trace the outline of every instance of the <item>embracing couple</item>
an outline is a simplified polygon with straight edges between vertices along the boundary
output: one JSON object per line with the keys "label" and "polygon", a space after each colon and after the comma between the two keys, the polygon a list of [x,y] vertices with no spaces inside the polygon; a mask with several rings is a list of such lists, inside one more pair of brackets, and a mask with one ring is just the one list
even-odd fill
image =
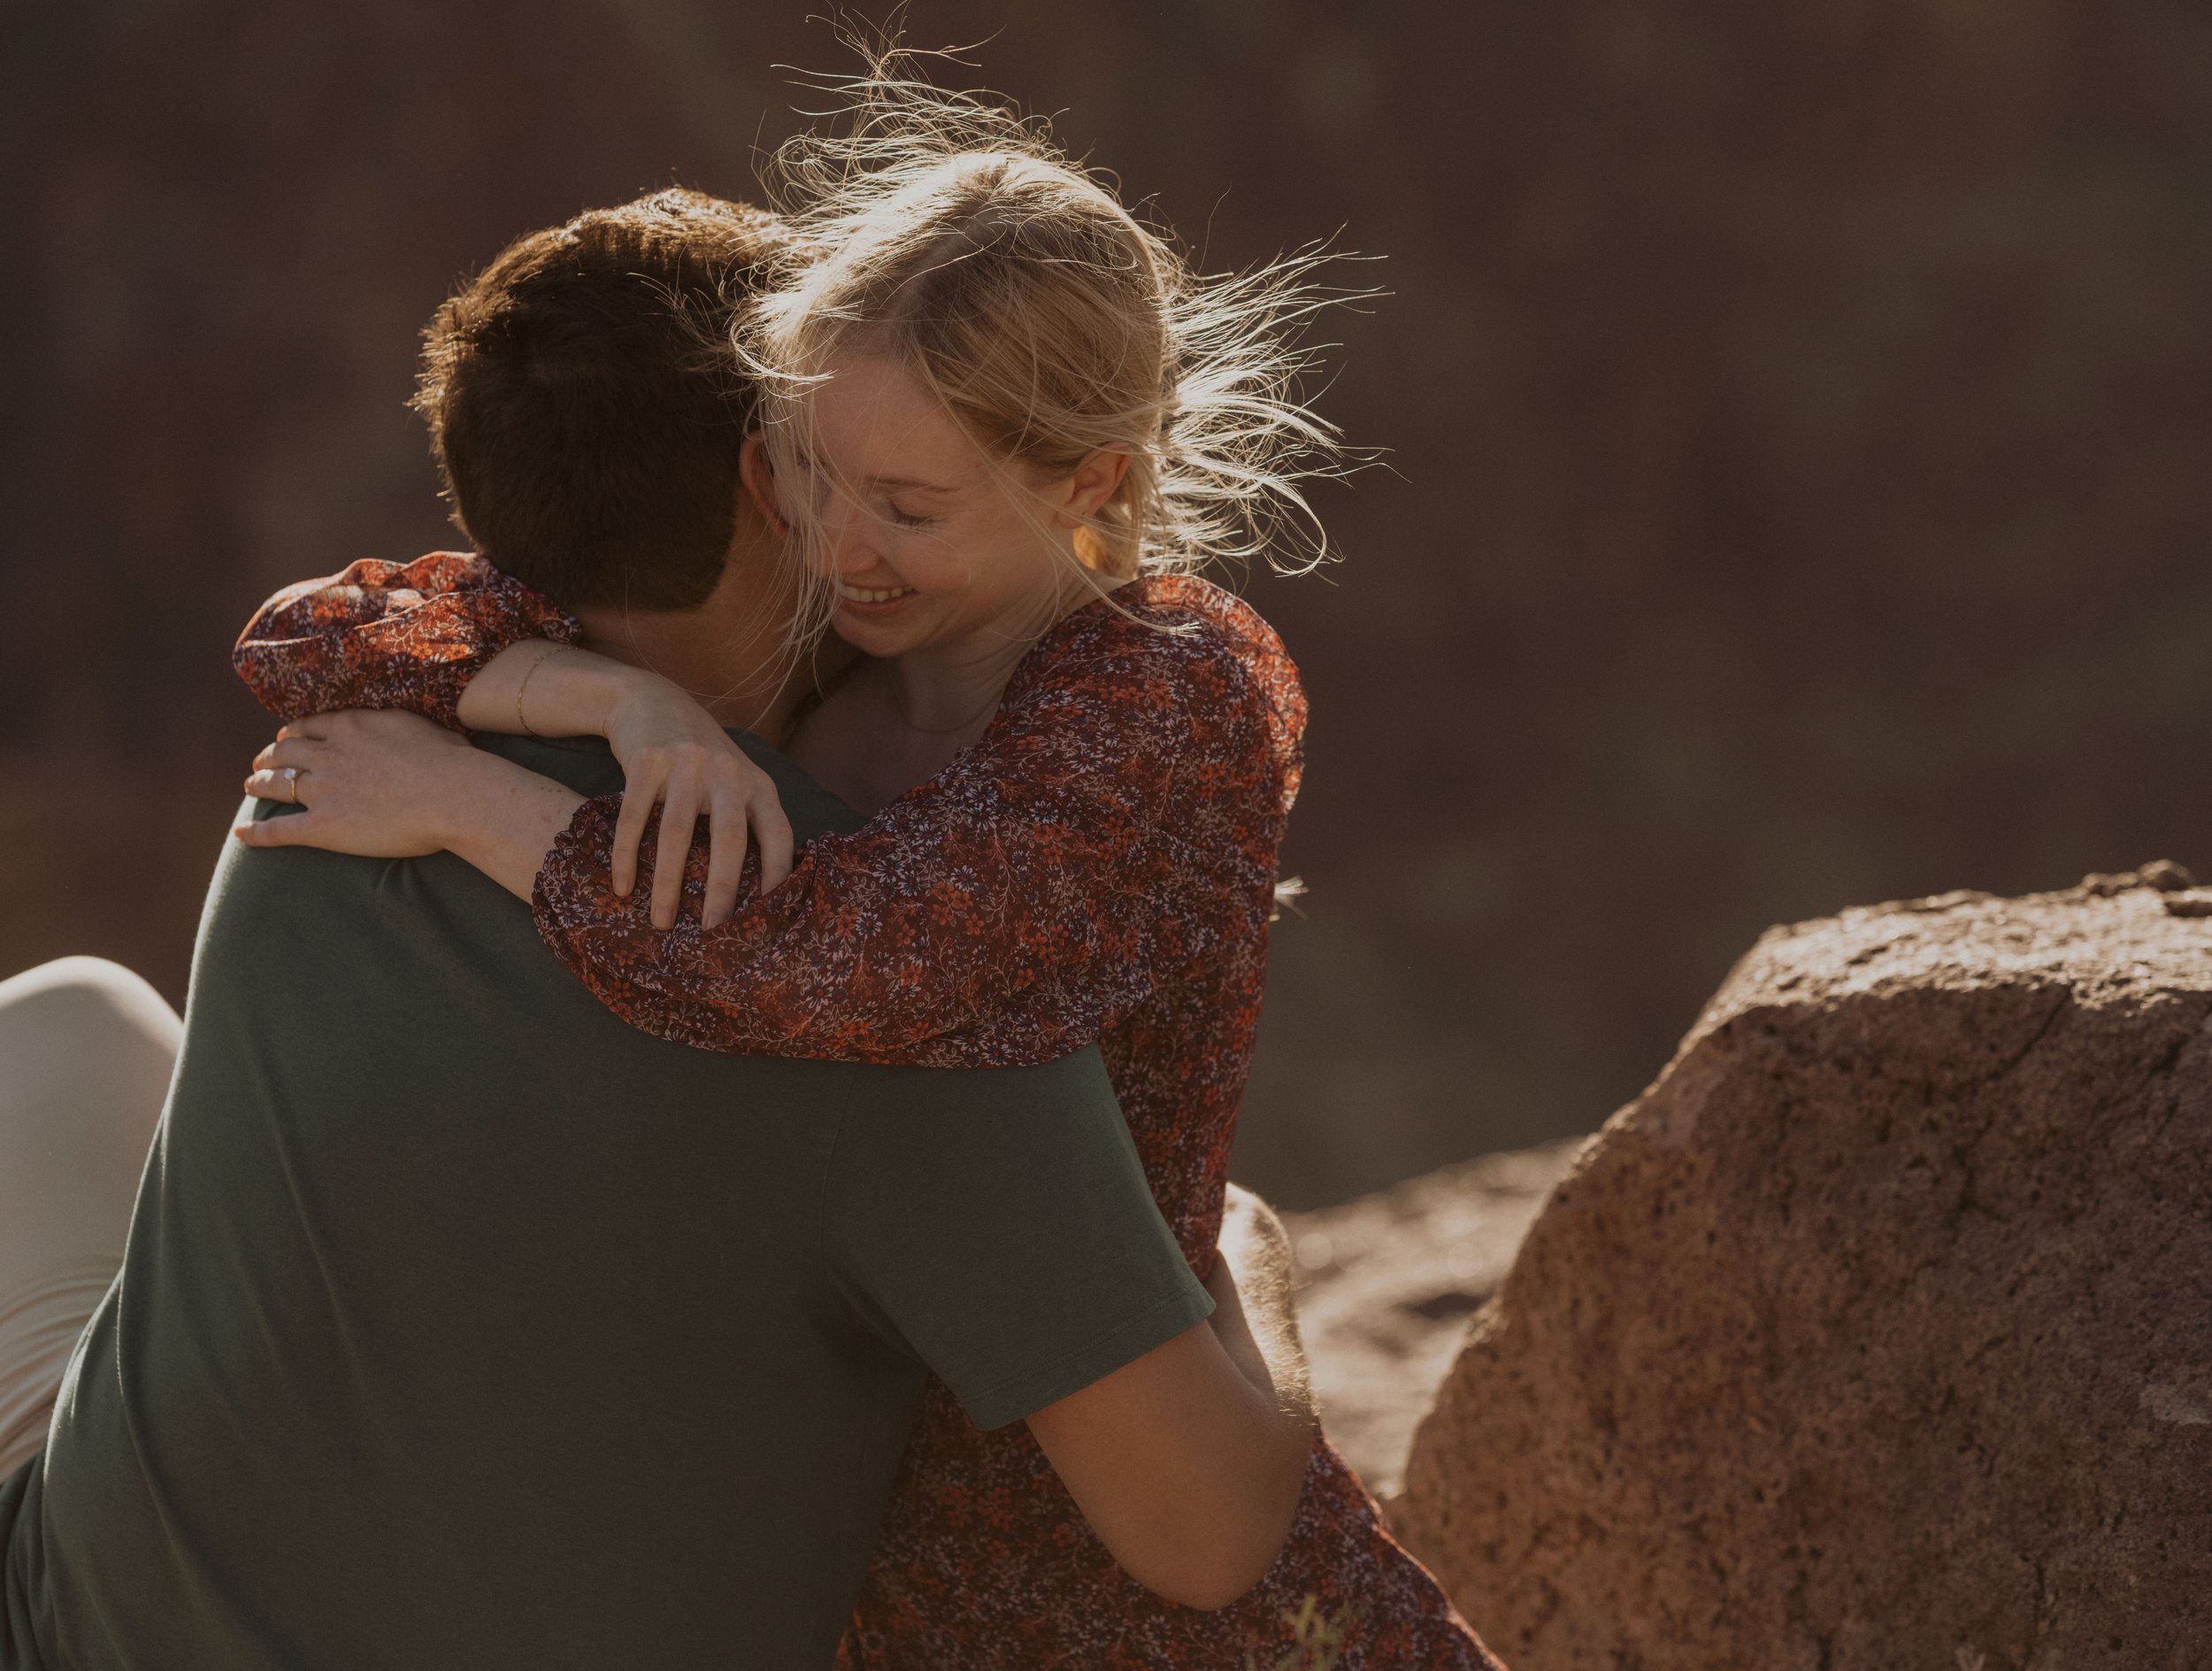
{"label": "embracing couple", "polygon": [[1264,621],[1190,570],[1235,544],[1318,428],[1281,393],[1294,286],[1207,282],[1037,135],[976,109],[877,87],[851,141],[810,140],[785,216],[672,190],[521,239],[442,308],[428,334],[420,404],[472,555],[360,564],[272,598],[239,643],[238,669],[287,726],[257,766],[204,911],[184,1020],[113,966],[73,959],[0,984],[0,1667],[1473,1667],[1494,1665],[1313,1425],[1272,1217],[1227,1189],[1225,1163],[1253,1043],[1279,843],[1296,787],[1304,706],[1294,668]]}

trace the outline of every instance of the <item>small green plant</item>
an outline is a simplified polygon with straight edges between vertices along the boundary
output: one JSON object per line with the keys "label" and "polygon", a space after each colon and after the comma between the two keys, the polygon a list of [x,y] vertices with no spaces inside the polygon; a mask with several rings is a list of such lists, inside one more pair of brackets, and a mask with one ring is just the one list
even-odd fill
{"label": "small green plant", "polygon": [[1359,1615],[1357,1605],[1348,1604],[1333,1616],[1323,1611],[1317,1594],[1309,1592],[1296,1609],[1284,1612],[1281,1619],[1291,1633],[1292,1644],[1286,1652],[1264,1666],[1249,1648],[1244,1655],[1245,1671],[1334,1671],[1341,1660],[1346,1634]]}

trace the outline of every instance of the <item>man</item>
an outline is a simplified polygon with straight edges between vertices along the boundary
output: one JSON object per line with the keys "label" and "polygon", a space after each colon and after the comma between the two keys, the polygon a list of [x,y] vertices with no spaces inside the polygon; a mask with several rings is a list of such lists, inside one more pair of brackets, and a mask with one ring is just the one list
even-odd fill
{"label": "man", "polygon": [[[718,1055],[668,1044],[617,1021],[545,951],[523,906],[450,854],[380,860],[234,843],[219,866],[197,945],[181,1055],[116,1279],[69,1363],[44,1452],[0,1486],[6,1553],[2,1667],[826,1666],[849,1606],[928,1372],[945,1379],[984,1426],[1026,1419],[1111,1551],[1164,1594],[1210,1606],[1251,1580],[1286,1528],[1305,1439],[1225,1281],[1200,1289],[1158,1217],[1094,1051],[1037,1068],[965,1074]],[[788,711],[770,636],[733,631],[757,618],[765,543],[739,506],[745,392],[703,381],[692,337],[778,250],[772,221],[691,194],[665,194],[523,241],[442,314],[433,352],[463,323],[491,350],[441,410],[448,478],[480,544],[535,557],[532,582],[576,611],[601,651],[751,689],[747,712]],[[503,756],[587,795],[619,786],[596,741],[483,740]],[[752,743],[800,840],[856,815]],[[1196,1459],[1161,1446],[1184,1430],[1222,1439]]]}

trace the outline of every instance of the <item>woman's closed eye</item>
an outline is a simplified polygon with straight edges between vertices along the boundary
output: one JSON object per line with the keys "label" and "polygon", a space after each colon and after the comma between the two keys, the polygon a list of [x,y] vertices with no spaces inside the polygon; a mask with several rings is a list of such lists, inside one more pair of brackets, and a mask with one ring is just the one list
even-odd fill
{"label": "woman's closed eye", "polygon": [[933,526],[938,519],[909,512],[894,503],[886,502],[886,510],[888,520],[897,526],[909,528],[920,528]]}

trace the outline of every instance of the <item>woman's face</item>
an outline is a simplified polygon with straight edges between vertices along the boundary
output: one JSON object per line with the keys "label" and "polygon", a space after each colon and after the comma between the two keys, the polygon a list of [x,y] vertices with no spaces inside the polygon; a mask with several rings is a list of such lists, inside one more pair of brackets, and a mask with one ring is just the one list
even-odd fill
{"label": "woman's face", "polygon": [[931,648],[949,650],[979,636],[1032,638],[1055,618],[1071,577],[1062,546],[1072,535],[1054,515],[1080,499],[1069,481],[1051,483],[1019,464],[993,467],[976,443],[900,364],[879,356],[844,352],[831,357],[824,366],[829,377],[811,393],[813,456],[802,464],[823,536],[822,562],[834,595],[833,627],[841,637],[873,657],[894,657]]}

